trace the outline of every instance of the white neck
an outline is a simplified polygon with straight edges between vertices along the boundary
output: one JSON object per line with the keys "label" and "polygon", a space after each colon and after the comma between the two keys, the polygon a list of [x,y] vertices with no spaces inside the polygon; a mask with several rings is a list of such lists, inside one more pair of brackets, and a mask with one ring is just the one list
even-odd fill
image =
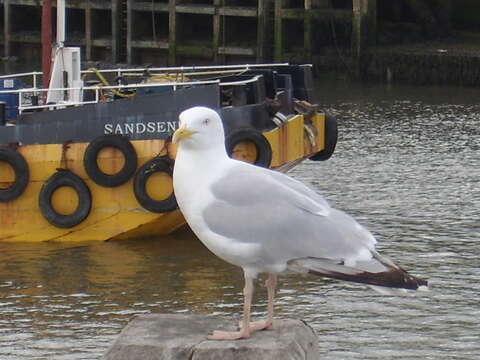
{"label": "white neck", "polygon": [[[217,162],[229,159],[228,155],[226,151],[224,143],[218,143],[213,146],[210,146],[206,148],[196,149],[198,148],[193,148],[185,144],[180,143],[177,150],[176,159],[181,159],[181,163],[188,162],[194,162],[198,167],[200,163],[201,164],[207,166],[211,165],[213,167],[217,166]],[[210,159],[214,159],[217,161],[214,162]]]}
{"label": "white neck", "polygon": [[[224,165],[231,160],[228,156],[223,144],[206,149],[196,150],[184,147],[180,143],[176,156],[176,160],[174,169],[173,178],[175,192],[180,208],[182,208],[182,201],[189,201],[190,198],[198,195],[206,185],[207,181],[213,178],[220,177],[227,166]],[[178,181],[179,178],[186,179],[191,179],[191,181]]]}

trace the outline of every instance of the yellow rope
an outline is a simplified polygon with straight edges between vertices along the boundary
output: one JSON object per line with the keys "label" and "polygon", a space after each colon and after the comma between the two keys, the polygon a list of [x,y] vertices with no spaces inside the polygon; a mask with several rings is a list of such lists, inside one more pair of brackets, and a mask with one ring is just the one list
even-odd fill
{"label": "yellow rope", "polygon": [[[147,82],[160,82],[158,83],[167,82],[179,82],[179,74],[159,74],[151,76],[147,79]],[[96,68],[93,67],[88,69],[88,71],[93,71],[104,86],[111,86],[101,72]],[[107,89],[117,96],[124,98],[131,98],[135,96],[135,93],[131,94],[125,94],[115,89]],[[188,80],[188,77],[181,73],[181,82]],[[88,73],[85,73],[83,79],[84,81]]]}
{"label": "yellow rope", "polygon": [[[104,86],[110,86],[110,85],[101,72],[96,68],[93,67],[88,69],[88,71],[93,71]],[[110,91],[115,95],[124,98],[131,98],[135,96],[136,95],[135,93],[129,94],[125,94],[121,92],[116,89],[107,89]],[[84,80],[88,73],[87,73],[83,76]]]}
{"label": "yellow rope", "polygon": [[146,82],[160,82],[158,83],[167,82],[183,82],[189,79],[183,74],[181,74],[181,80],[179,80],[179,74],[156,74],[158,75],[153,75],[148,78]]}

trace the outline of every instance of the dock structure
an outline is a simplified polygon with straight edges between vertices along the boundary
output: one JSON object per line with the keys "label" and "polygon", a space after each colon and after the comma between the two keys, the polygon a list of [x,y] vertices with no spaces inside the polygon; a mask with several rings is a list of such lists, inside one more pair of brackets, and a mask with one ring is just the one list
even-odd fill
{"label": "dock structure", "polygon": [[331,0],[309,0],[301,1],[277,0],[273,2],[275,6],[274,17],[274,61],[281,61],[295,59],[301,54],[302,58],[297,60],[306,61],[312,61],[312,56],[320,50],[320,45],[325,45],[324,41],[317,39],[322,32],[330,32],[330,25],[336,22],[351,23],[353,20],[353,9],[351,1],[344,2],[337,5]]}
{"label": "dock structure", "polygon": [[[350,44],[365,44],[356,40],[366,36],[363,21],[369,17],[363,16],[375,0],[75,0],[67,0],[67,45],[83,47],[86,60],[119,63],[165,65],[248,62],[291,61],[306,62],[320,52],[324,44],[325,34],[331,30],[330,23],[340,22],[359,34],[347,34],[347,42],[356,39]],[[0,19],[3,23],[3,34],[1,38],[4,59],[14,56],[26,59],[39,57],[41,49],[41,0],[3,0],[0,4]]]}
{"label": "dock structure", "polygon": [[[478,71],[479,51],[480,2],[476,0],[397,0],[393,1],[367,0],[66,0],[67,22],[66,46],[81,46],[84,60],[109,64],[122,64],[164,66],[284,62],[297,63],[311,63],[324,72],[335,72],[345,76],[368,80],[417,84],[446,84],[478,86],[480,79]],[[42,6],[45,0],[0,0],[0,63],[7,73],[21,63],[30,66],[39,64],[42,52],[41,37]],[[55,12],[56,0],[51,1]]]}

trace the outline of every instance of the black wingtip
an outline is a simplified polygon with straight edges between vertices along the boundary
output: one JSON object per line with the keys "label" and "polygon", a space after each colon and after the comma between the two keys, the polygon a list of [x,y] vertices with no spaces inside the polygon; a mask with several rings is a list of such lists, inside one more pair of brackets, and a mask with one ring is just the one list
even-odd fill
{"label": "black wingtip", "polygon": [[308,273],[319,276],[328,277],[340,280],[390,288],[395,288],[412,290],[416,290],[421,287],[428,287],[428,281],[423,279],[417,278],[398,268],[394,268],[387,271],[376,273],[364,272],[360,272],[356,274],[348,274],[337,272],[321,272],[313,270],[309,270]]}

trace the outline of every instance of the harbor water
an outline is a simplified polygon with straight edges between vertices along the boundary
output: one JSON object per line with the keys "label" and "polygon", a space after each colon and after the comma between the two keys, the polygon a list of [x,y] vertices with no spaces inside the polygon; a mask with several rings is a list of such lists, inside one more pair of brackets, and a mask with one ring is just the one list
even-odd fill
{"label": "harbor water", "polygon": [[[480,359],[480,90],[457,88],[363,86],[340,82],[319,82],[318,86],[318,102],[322,108],[337,116],[339,123],[339,140],[335,155],[327,162],[306,162],[291,171],[291,175],[318,190],[335,206],[351,214],[374,233],[379,241],[378,250],[414,274],[430,279],[430,291],[385,297],[364,286],[307,276],[293,275],[281,277],[276,305],[276,318],[303,318],[317,331],[322,359]],[[186,229],[172,236],[138,241],[63,243],[0,243],[0,360],[38,359],[99,359],[122,329],[135,315],[149,313],[189,313],[241,317],[243,279],[241,271],[215,257]],[[264,316],[266,311],[266,289],[258,285],[255,295],[254,316]],[[275,216],[273,212],[257,216]]]}

